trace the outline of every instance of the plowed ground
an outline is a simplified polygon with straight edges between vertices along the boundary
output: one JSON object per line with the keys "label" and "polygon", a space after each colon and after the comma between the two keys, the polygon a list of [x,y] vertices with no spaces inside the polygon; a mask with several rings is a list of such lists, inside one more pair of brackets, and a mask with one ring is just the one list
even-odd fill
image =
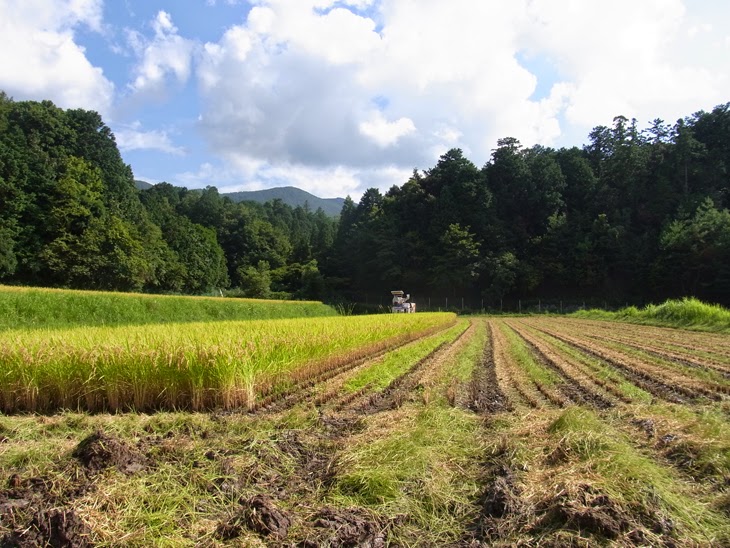
{"label": "plowed ground", "polygon": [[[562,318],[532,317],[463,319],[461,327],[323,371],[318,380],[262,402],[252,413],[87,414],[68,412],[47,416],[0,416],[0,546],[474,546],[730,546],[730,338],[677,330]],[[402,367],[384,389],[372,382],[351,390],[357,376],[380,366],[397,350],[403,350]]]}

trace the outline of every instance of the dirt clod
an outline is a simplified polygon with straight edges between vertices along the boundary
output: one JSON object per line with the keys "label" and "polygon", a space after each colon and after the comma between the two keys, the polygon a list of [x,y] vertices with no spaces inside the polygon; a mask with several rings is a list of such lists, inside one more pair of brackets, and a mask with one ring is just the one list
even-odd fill
{"label": "dirt clod", "polygon": [[277,507],[272,499],[266,495],[257,495],[251,498],[241,501],[241,506],[237,514],[226,522],[219,525],[217,531],[218,536],[224,540],[230,540],[241,535],[244,528],[255,532],[262,536],[282,539],[286,538],[289,528],[292,523],[292,518],[287,512]]}
{"label": "dirt clod", "polygon": [[78,459],[86,468],[90,472],[95,473],[111,467],[115,467],[124,473],[131,474],[146,469],[145,457],[126,444],[98,430],[81,441],[71,455]]}
{"label": "dirt clod", "polygon": [[648,438],[653,438],[655,434],[655,422],[651,419],[636,419],[631,422],[642,430],[643,430]]}
{"label": "dirt clod", "polygon": [[544,515],[539,526],[578,530],[585,534],[591,534],[601,536],[608,539],[615,539],[631,528],[632,523],[629,515],[624,508],[617,504],[607,495],[588,485],[580,485],[576,488],[566,488],[555,496],[547,499],[536,510]]}
{"label": "dirt clod", "polygon": [[503,465],[499,470],[485,490],[482,501],[482,512],[484,516],[491,518],[503,518],[509,515],[513,515],[518,513],[522,505],[519,495],[519,490],[515,483],[515,476],[511,469]]}
{"label": "dirt clod", "polygon": [[386,537],[384,528],[365,511],[358,509],[348,509],[344,510],[325,507],[315,515],[314,527],[318,530],[317,546],[336,546],[346,548],[380,548],[386,546]]}
{"label": "dirt clod", "polygon": [[10,533],[0,540],[0,545],[4,547],[31,547],[86,548],[92,546],[89,540],[89,528],[72,510],[62,509],[51,509],[36,514],[28,527]]}

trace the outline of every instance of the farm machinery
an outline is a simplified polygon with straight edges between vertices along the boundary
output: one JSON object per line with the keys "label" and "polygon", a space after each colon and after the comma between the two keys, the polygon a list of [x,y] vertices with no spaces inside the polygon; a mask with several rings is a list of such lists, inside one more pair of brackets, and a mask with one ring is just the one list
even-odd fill
{"label": "farm machinery", "polygon": [[394,313],[415,313],[416,309],[416,303],[408,302],[410,298],[410,294],[404,294],[403,291],[398,290],[396,291],[390,291],[393,296],[392,303],[392,307],[391,311]]}

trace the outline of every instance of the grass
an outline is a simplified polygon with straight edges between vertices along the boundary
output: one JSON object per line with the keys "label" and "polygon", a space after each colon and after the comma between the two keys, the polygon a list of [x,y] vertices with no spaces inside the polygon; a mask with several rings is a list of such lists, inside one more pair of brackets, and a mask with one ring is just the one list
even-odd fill
{"label": "grass", "polygon": [[610,367],[599,359],[583,353],[560,340],[548,334],[543,333],[539,333],[538,336],[547,342],[560,353],[568,356],[587,368],[590,371],[590,375],[603,382],[609,383],[623,396],[637,402],[649,403],[653,401],[653,395],[632,383],[623,376],[617,369]]}
{"label": "grass", "polygon": [[511,491],[501,492],[501,496],[515,499],[506,515],[487,519],[485,530],[498,530],[500,545],[520,544],[528,541],[553,545],[663,545],[668,542],[693,546],[721,546],[730,541],[730,524],[720,508],[716,508],[717,492],[698,490],[676,471],[655,459],[636,443],[632,436],[613,424],[612,420],[624,421],[625,417],[603,417],[588,409],[575,406],[561,411],[544,410],[529,417],[512,415],[493,423],[488,439],[492,440],[486,450],[489,468],[498,475],[511,478]]}
{"label": "grass", "polygon": [[12,329],[32,329],[69,328],[77,326],[109,326],[212,321],[330,316],[337,316],[336,310],[320,302],[306,301],[274,301],[209,297],[165,296],[155,295],[4,286],[0,285],[0,331]]}
{"label": "grass", "polygon": [[650,421],[654,431],[652,439],[658,439],[661,452],[679,468],[698,481],[708,481],[714,484],[721,484],[730,478],[730,425],[727,419],[728,405],[712,403],[695,409],[680,405],[665,403],[635,410],[636,420]]}
{"label": "grass", "polygon": [[725,375],[720,372],[713,369],[687,366],[670,359],[663,358],[621,342],[603,341],[602,343],[605,347],[620,351],[641,360],[646,363],[655,365],[673,374],[678,373],[686,377],[704,382],[715,387],[723,387],[726,389],[730,388],[730,382]]}
{"label": "grass", "polygon": [[693,298],[684,298],[677,300],[670,300],[658,305],[651,304],[641,309],[632,306],[613,312],[595,309],[575,312],[571,315],[577,318],[622,321],[631,323],[724,333],[730,333],[730,310],[718,305],[708,304]]}
{"label": "grass", "polygon": [[445,406],[435,400],[427,406],[411,405],[378,417],[370,424],[366,433],[343,451],[339,461],[342,470],[334,487],[333,502],[340,506],[364,506],[382,515],[407,517],[406,522],[390,540],[394,545],[411,546],[429,546],[450,545],[464,535],[465,526],[475,519],[477,510],[474,503],[480,491],[479,476],[479,463],[484,445],[480,438],[480,424],[475,416],[464,411]]}
{"label": "grass", "polygon": [[484,365],[482,361],[486,347],[490,344],[485,320],[475,320],[473,324],[473,336],[468,340],[463,348],[453,359],[446,368],[441,368],[436,376],[429,382],[423,382],[424,390],[422,396],[427,404],[435,397],[441,405],[449,404],[454,405],[459,394],[469,393],[469,384],[472,379],[475,368],[480,365]]}
{"label": "grass", "polygon": [[625,435],[586,409],[572,408],[565,411],[548,429],[551,435],[560,439],[560,446],[575,454],[584,465],[601,478],[599,484],[601,488],[628,507],[646,507],[648,503],[655,505],[683,526],[688,537],[697,542],[705,542],[722,538],[730,542],[730,523],[719,514],[710,510],[671,470],[660,465],[651,458],[639,452]]}
{"label": "grass", "polygon": [[350,392],[355,392],[368,386],[373,392],[381,391],[399,377],[405,373],[416,363],[425,357],[443,343],[452,341],[468,328],[468,321],[462,320],[449,329],[390,352],[379,361],[347,381],[342,388]]}
{"label": "grass", "polygon": [[[419,384],[398,408],[362,415],[305,401],[286,411],[253,413],[226,412],[86,413],[63,410],[51,415],[0,415],[0,499],[11,501],[33,500],[29,506],[5,507],[0,524],[0,545],[6,532],[27,530],[39,509],[69,508],[90,527],[90,541],[99,546],[230,546],[303,545],[304,540],[328,546],[318,515],[323,508],[370,518],[376,531],[385,531],[385,544],[403,546],[532,545],[559,546],[646,545],[727,546],[730,542],[730,498],[726,489],[730,470],[729,402],[671,404],[643,398],[599,412],[581,407],[524,409],[481,416],[454,405],[447,392],[455,386],[463,394],[476,367],[481,365],[489,338],[485,320],[473,319],[474,328],[424,370]],[[329,319],[279,320],[242,322],[216,323],[223,331],[211,337],[210,324],[123,327],[41,332],[16,331],[0,334],[0,352],[10,347],[17,355],[59,360],[71,365],[53,379],[73,379],[73,365],[117,347],[130,352],[129,363],[152,359],[136,347],[170,352],[205,378],[204,356],[226,355],[236,333],[235,346],[265,365],[263,378],[283,383],[291,370],[329,358],[316,353],[323,346],[340,356],[389,334],[395,337],[422,321],[450,326],[454,315],[415,314]],[[80,441],[99,429],[145,457],[145,468],[129,474],[115,466],[93,473],[72,456]],[[264,494],[293,519],[286,539],[272,539],[243,526],[232,540],[220,538],[219,527],[240,517],[241,501]],[[401,347],[360,382],[369,388],[396,378],[443,341],[455,340],[467,324],[466,320],[417,342]],[[604,364],[546,335],[541,340],[616,383],[629,382]],[[515,333],[508,354],[512,361],[532,361],[530,349]],[[150,384],[155,368],[144,367],[137,391]],[[9,486],[16,473],[22,485],[15,495]],[[26,489],[42,483],[49,491]],[[649,438],[644,431],[650,423],[654,433]],[[352,525],[344,522],[334,524],[344,530]],[[519,382],[532,383],[526,372]],[[123,351],[114,363],[124,364]]]}
{"label": "grass", "polygon": [[547,387],[552,387],[561,382],[561,378],[557,374],[540,364],[536,362],[526,343],[515,331],[503,324],[499,326],[505,334],[509,343],[509,353],[512,357],[527,374],[532,381],[540,385]]}

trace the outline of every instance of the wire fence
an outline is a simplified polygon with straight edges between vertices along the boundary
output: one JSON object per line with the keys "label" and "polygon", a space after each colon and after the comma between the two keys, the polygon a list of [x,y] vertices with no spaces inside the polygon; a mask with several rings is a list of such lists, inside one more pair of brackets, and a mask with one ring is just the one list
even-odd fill
{"label": "wire fence", "polygon": [[[435,297],[426,296],[412,298],[410,302],[415,303],[417,311],[451,311],[459,313],[512,314],[569,314],[579,310],[596,309],[615,311],[632,305],[641,307],[648,303],[627,302],[619,302],[606,299],[546,298],[515,298],[492,300],[464,297]],[[356,310],[366,312],[389,312],[391,307],[391,298],[387,296],[367,297],[364,302],[355,303]]]}

